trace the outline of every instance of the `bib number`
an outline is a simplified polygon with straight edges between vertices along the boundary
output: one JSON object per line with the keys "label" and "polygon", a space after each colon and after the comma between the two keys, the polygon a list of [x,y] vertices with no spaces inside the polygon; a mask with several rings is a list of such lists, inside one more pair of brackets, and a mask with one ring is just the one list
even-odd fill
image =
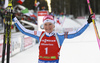
{"label": "bib number", "polygon": [[45,54],[48,54],[48,47],[46,47],[45,50]]}

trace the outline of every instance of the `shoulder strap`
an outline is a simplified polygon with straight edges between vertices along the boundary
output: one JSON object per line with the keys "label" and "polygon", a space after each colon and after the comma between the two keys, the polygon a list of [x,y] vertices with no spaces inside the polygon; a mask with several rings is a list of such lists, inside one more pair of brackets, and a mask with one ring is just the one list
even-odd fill
{"label": "shoulder strap", "polygon": [[59,47],[60,49],[60,43],[57,33],[55,33],[55,36]]}
{"label": "shoulder strap", "polygon": [[41,41],[41,40],[45,34],[44,31],[43,33],[40,37],[39,42],[39,46]]}

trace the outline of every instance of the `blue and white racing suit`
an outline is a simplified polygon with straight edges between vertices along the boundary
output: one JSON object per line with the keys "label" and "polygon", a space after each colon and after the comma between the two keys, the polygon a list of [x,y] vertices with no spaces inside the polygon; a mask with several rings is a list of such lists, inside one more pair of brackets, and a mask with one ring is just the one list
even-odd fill
{"label": "blue and white racing suit", "polygon": [[[58,37],[59,43],[58,42],[59,46],[60,47],[61,47],[65,38],[66,34],[67,36],[67,38],[70,39],[78,36],[84,32],[87,28],[89,25],[89,23],[84,24],[79,30],[78,28],[78,30],[65,33],[56,33],[57,37]],[[19,21],[16,17],[12,20],[14,21],[16,26],[20,31],[21,32],[24,34],[34,38],[38,40],[39,43],[40,36],[43,31],[35,31],[26,29],[23,25],[21,25]],[[40,58],[38,63],[59,63],[59,58],[58,60],[48,61],[44,60],[46,61],[42,60],[40,60]],[[45,32],[46,36],[49,37],[55,34],[54,30],[53,32],[49,33]]]}

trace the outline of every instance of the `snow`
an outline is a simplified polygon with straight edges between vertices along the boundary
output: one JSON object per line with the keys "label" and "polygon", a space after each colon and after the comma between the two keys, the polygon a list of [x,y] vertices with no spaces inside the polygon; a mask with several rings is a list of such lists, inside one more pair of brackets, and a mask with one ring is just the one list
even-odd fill
{"label": "snow", "polygon": [[[100,52],[96,38],[93,26],[93,24],[91,23],[84,33],[79,36],[72,39],[65,39],[60,52],[60,59],[59,63],[100,63]],[[38,63],[38,52],[39,54],[38,48],[38,44],[37,44],[32,47],[22,52],[15,55],[16,56],[11,57],[10,62],[11,63]],[[77,22],[79,23],[77,23],[74,21],[68,18],[67,17],[64,23],[63,27],[66,27],[68,24],[68,27],[80,27],[85,23],[87,19],[77,19]],[[99,29],[98,31],[100,31],[100,24],[99,22],[95,22],[97,23],[98,30]],[[80,22],[81,24],[81,25],[79,24]]]}
{"label": "snow", "polygon": [[17,54],[14,56],[10,58],[10,63],[38,63],[38,44],[37,44],[32,47],[22,52]]}

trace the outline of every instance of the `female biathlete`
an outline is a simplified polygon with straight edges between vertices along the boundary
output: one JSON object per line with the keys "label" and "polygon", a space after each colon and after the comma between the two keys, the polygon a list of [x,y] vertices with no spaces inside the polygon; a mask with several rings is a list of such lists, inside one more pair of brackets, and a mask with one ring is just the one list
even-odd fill
{"label": "female biathlete", "polygon": [[44,17],[43,20],[44,30],[46,31],[35,31],[26,29],[25,27],[20,24],[19,20],[15,17],[14,16],[13,20],[15,23],[15,24],[20,31],[24,34],[34,38],[38,40],[39,44],[39,58],[38,63],[59,63],[59,60],[60,50],[64,40],[66,38],[70,39],[78,36],[84,32],[92,21],[92,15],[89,15],[89,17],[86,23],[79,29],[75,31],[63,33],[55,33],[54,29],[55,27],[54,23],[55,25],[54,18],[50,15],[48,15]]}

